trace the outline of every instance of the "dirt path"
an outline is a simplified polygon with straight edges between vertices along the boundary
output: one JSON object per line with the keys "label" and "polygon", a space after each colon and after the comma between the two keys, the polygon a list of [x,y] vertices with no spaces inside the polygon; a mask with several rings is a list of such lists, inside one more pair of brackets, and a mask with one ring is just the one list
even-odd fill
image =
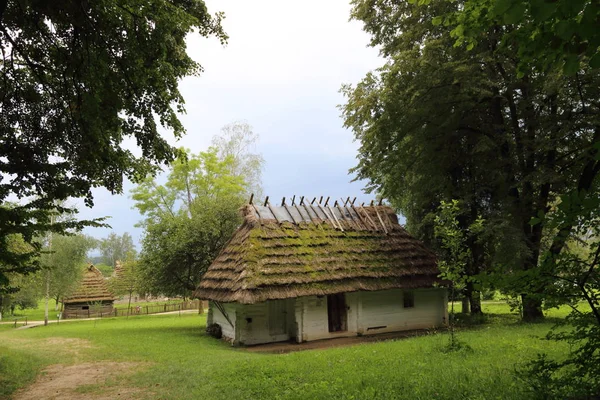
{"label": "dirt path", "polygon": [[123,399],[138,399],[147,395],[143,389],[123,386],[118,384],[119,379],[147,367],[145,363],[119,362],[94,362],[92,363],[84,363],[67,366],[59,364],[50,366],[43,370],[34,383],[16,392],[13,397],[14,400],[56,400],[60,399],[71,400],[106,400],[118,398]]}

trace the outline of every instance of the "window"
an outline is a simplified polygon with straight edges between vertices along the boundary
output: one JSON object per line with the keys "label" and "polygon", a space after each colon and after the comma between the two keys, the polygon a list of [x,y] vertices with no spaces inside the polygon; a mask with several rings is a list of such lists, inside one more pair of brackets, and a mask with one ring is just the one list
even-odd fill
{"label": "window", "polygon": [[405,291],[403,294],[403,302],[404,308],[414,308],[414,292],[409,292]]}

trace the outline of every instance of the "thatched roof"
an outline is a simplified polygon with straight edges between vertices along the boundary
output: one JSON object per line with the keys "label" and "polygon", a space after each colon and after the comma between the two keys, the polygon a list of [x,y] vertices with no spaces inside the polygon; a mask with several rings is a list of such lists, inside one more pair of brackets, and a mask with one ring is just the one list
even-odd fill
{"label": "thatched roof", "polygon": [[75,303],[86,303],[100,301],[110,301],[114,300],[114,296],[108,287],[107,283],[102,274],[96,267],[90,264],[85,270],[80,284],[74,293],[64,299],[64,304]]}
{"label": "thatched roof", "polygon": [[250,304],[267,300],[313,295],[322,295],[363,290],[370,291],[397,288],[415,288],[432,287],[435,282],[441,282],[435,256],[419,241],[409,235],[398,223],[397,216],[389,206],[352,207],[309,205],[260,206],[248,205],[243,208],[244,222],[208,269],[194,295],[199,298],[217,301]]}

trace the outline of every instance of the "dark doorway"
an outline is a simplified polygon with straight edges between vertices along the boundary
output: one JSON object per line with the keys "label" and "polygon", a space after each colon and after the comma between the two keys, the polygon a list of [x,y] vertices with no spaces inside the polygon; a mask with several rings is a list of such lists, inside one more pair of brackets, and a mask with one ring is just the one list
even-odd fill
{"label": "dark doorway", "polygon": [[345,294],[341,293],[342,294],[327,295],[328,316],[329,332],[338,332],[347,330],[347,309],[345,299]]}

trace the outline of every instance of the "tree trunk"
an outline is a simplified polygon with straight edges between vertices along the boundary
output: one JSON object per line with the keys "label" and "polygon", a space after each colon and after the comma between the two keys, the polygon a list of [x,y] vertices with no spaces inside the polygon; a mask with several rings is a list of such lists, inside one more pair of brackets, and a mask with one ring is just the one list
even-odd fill
{"label": "tree trunk", "polygon": [[46,283],[45,305],[44,314],[44,326],[48,326],[49,314],[49,299],[50,293],[49,295],[50,289],[50,270],[47,270]]}
{"label": "tree trunk", "polygon": [[478,291],[474,291],[471,293],[470,300],[470,311],[471,315],[483,315],[481,303],[481,293]]}
{"label": "tree trunk", "polygon": [[466,296],[462,298],[462,313],[465,314],[469,313],[470,311],[470,301],[469,297]]}
{"label": "tree trunk", "polygon": [[521,295],[522,300],[523,312],[523,321],[527,322],[531,322],[545,318],[542,309],[542,304],[541,300],[533,298],[528,297],[525,293]]}

